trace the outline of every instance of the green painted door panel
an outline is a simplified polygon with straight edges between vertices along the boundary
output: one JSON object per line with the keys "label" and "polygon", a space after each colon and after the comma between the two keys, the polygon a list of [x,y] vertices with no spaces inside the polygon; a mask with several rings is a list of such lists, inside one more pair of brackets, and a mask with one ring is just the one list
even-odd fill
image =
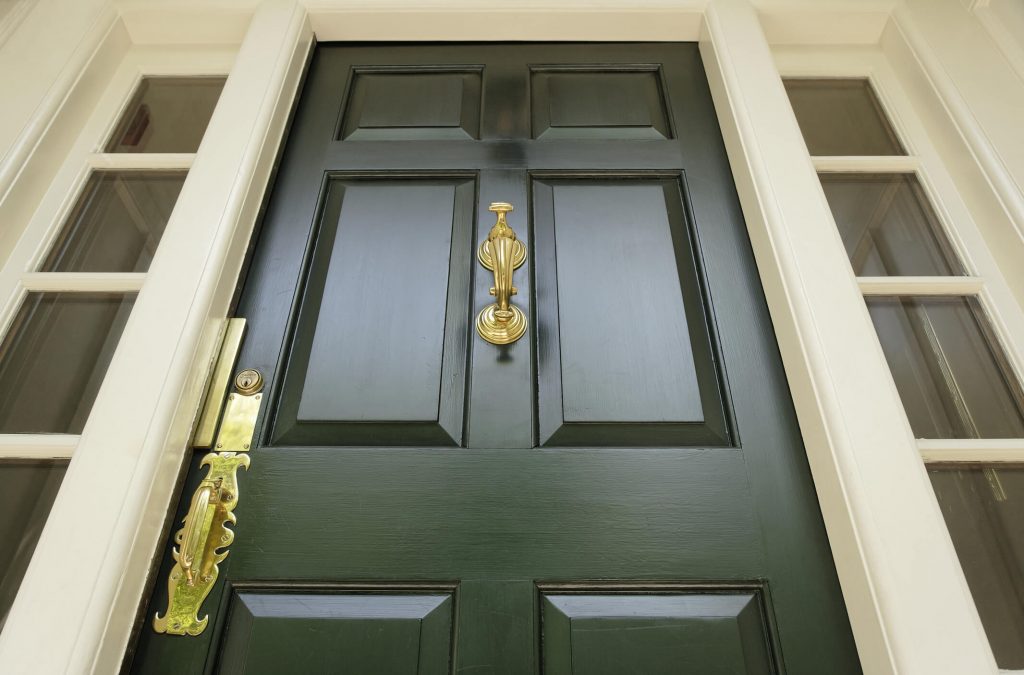
{"label": "green painted door panel", "polygon": [[587,594],[542,596],[542,660],[544,672],[548,675],[670,675],[680,673],[700,673],[704,675],[768,675],[774,671],[765,621],[757,592],[745,592],[705,594],[680,591],[674,593],[638,595],[634,594],[604,595]]}
{"label": "green painted door panel", "polygon": [[222,673],[275,674],[290,672],[361,672],[385,675],[443,675],[448,672],[452,627],[452,595],[266,593],[242,591],[232,596],[227,626],[217,669]]}
{"label": "green painted door panel", "polygon": [[[238,366],[260,369],[267,384],[231,551],[206,605],[211,625],[195,639],[154,634],[149,620],[164,607],[170,548],[160,551],[155,587],[125,669],[141,673],[454,673],[470,675],[788,674],[854,674],[860,669],[766,307],[697,47],[692,44],[321,44],[314,52],[236,309],[250,324]],[[492,299],[493,276],[476,261],[476,248],[494,222],[490,201],[512,202],[509,222],[530,253],[513,280],[530,326],[521,341],[499,348],[476,336],[473,319]],[[172,522],[178,525],[200,478],[196,457]]]}

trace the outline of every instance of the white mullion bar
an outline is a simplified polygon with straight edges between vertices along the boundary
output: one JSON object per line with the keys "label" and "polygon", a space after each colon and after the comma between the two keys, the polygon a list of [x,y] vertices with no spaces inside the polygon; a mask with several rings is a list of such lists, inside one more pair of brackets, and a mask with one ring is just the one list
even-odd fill
{"label": "white mullion bar", "polygon": [[88,156],[88,165],[95,169],[107,170],[120,169],[149,170],[187,170],[191,168],[195,157],[195,153],[93,153]]}
{"label": "white mullion bar", "polygon": [[31,460],[58,459],[70,459],[79,441],[80,436],[69,434],[0,434],[0,460],[26,459]]}
{"label": "white mullion bar", "polygon": [[1024,438],[1013,438],[1011,439],[918,439],[918,447],[923,460],[927,463],[954,462],[972,463],[989,462],[1007,462],[1024,463]]}
{"label": "white mullion bar", "polygon": [[816,156],[811,158],[814,166],[818,172],[847,172],[886,173],[890,172],[907,173],[914,172],[919,168],[920,162],[916,156]]}
{"label": "white mullion bar", "polygon": [[22,276],[21,281],[23,287],[28,291],[45,292],[137,292],[141,290],[147,275],[143,273],[44,272],[46,273],[27,273]]}
{"label": "white mullion bar", "polygon": [[904,276],[900,277],[857,277],[857,282],[861,291],[865,296],[894,295],[971,295],[980,293],[983,288],[984,281],[981,277],[967,276]]}

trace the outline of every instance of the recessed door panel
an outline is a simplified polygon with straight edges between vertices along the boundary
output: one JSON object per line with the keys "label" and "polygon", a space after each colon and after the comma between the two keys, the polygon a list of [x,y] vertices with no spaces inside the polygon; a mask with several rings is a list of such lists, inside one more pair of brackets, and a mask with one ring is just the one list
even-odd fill
{"label": "recessed door panel", "polygon": [[539,330],[542,334],[538,353],[540,440],[543,445],[613,445],[636,446],[722,445],[728,442],[719,379],[712,352],[692,235],[678,178],[608,178],[546,179],[533,183]]}
{"label": "recessed door panel", "polygon": [[467,328],[460,317],[468,311],[468,266],[452,262],[468,256],[473,216],[473,181],[465,179],[416,178],[379,180],[334,178],[328,181],[277,420],[277,442],[290,444],[353,445],[459,444],[461,438]]}

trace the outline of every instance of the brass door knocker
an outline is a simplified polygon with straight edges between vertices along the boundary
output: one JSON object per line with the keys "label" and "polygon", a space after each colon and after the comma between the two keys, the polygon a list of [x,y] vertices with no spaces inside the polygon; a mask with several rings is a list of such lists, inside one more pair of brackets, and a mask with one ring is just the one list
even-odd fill
{"label": "brass door knocker", "polygon": [[497,221],[478,250],[478,260],[486,268],[494,272],[494,285],[489,292],[496,297],[496,302],[485,307],[479,314],[476,321],[477,331],[481,337],[492,344],[503,345],[515,342],[525,333],[527,326],[526,314],[519,308],[511,304],[511,296],[516,295],[518,290],[513,284],[513,271],[524,263],[526,256],[526,247],[507,224],[506,215],[514,209],[510,203],[496,202],[489,205],[489,210],[497,214]]}

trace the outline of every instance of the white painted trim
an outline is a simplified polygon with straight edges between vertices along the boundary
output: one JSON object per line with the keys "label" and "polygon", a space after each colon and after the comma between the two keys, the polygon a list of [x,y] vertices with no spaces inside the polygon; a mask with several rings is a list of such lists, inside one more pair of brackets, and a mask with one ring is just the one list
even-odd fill
{"label": "white painted trim", "polygon": [[91,153],[86,161],[91,168],[101,170],[132,169],[149,170],[188,170],[192,165],[196,154],[182,153]]}
{"label": "white painted trim", "polygon": [[857,283],[863,295],[868,296],[914,295],[971,295],[979,293],[983,288],[984,280],[978,277],[967,276],[921,277],[905,276],[907,277],[857,277]]}
{"label": "white painted trim", "polygon": [[77,273],[51,272],[49,273],[27,273],[22,278],[22,284],[26,291],[53,292],[71,291],[88,292],[137,292],[141,290],[146,279],[146,273]]}
{"label": "white painted trim", "polygon": [[793,151],[804,144],[755,10],[740,0],[723,0],[709,4],[701,45],[711,87],[772,316],[864,670],[869,673],[995,673],[996,667],[893,383],[836,228],[821,226],[834,222],[808,155]]}
{"label": "white painted trim", "polygon": [[63,434],[0,434],[0,459],[4,460],[17,459],[41,460],[50,459],[70,459],[80,439],[79,435]]}
{"label": "white painted trim", "polygon": [[0,47],[12,35],[21,22],[27,15],[37,0],[8,0],[9,6],[3,14],[0,14]]}
{"label": "white painted trim", "polygon": [[[256,12],[187,179],[109,369],[0,640],[0,672],[117,672],[124,652],[183,459],[219,331],[223,323],[312,38],[305,12],[295,1],[269,0]],[[139,387],[139,373],[146,373],[146,381],[160,386]],[[106,136],[94,132],[92,148]],[[111,490],[97,490],[97,485],[117,486]],[[87,516],[82,514],[82,504],[90,504]]]}
{"label": "white painted trim", "polygon": [[[1024,381],[1024,269],[1016,255],[1006,256],[1011,243],[997,238],[991,222],[998,214],[979,210],[993,201],[993,195],[967,180],[955,180],[948,165],[936,147],[936,142],[947,139],[930,135],[921,115],[934,107],[933,102],[914,91],[907,81],[911,70],[918,67],[917,59],[898,47],[899,32],[889,32],[885,48],[837,48],[826,50],[795,48],[776,48],[774,52],[780,72],[785,76],[796,73],[802,75],[868,77],[901,140],[919,163],[916,177],[934,210],[944,234],[967,269],[967,277],[955,277],[958,281],[938,282],[958,285],[962,281],[968,286],[963,291],[976,293],[1017,377]],[[983,280],[982,287],[969,291],[971,277]],[[1013,229],[1013,225],[1003,214],[1005,227]],[[1024,253],[1024,248],[1010,250],[1011,254]],[[898,283],[902,278],[893,276],[888,283]],[[1002,256],[1006,262],[997,262],[997,256]]]}
{"label": "white painted trim", "polygon": [[[699,39],[784,359],[864,668],[870,673],[994,672],[994,665],[912,437],[860,295],[828,211],[777,75],[768,43],[893,41],[890,16],[894,2],[836,3],[842,11],[762,0],[756,12],[745,0],[662,0],[624,9],[616,1],[544,3],[472,3],[468,0],[421,3],[319,0],[310,18],[322,39],[456,40],[461,39]],[[224,93],[114,360],[0,643],[0,670],[14,672],[116,672],[172,494],[203,382],[272,163],[311,33],[300,6],[283,0],[265,1],[252,19],[253,2],[142,1],[118,2],[122,18],[108,32],[130,34],[136,43],[227,44],[246,38]],[[74,191],[114,122],[113,97],[122,105],[141,70],[122,64],[103,99],[70,157],[51,184],[11,263],[0,274],[0,294],[16,288],[42,253]],[[968,258],[971,271],[987,280],[982,299],[999,320],[1009,297],[983,254]],[[181,57],[165,68],[188,67],[211,68],[210,48],[163,51]],[[42,109],[32,122],[46,128],[63,99]],[[161,50],[137,47],[124,61],[137,63]],[[138,372],[144,371],[162,387],[139,391]],[[66,67],[76,78],[87,70],[88,57]],[[926,185],[929,195],[949,187],[941,178]],[[95,485],[113,483],[124,489],[96,494]],[[1014,334],[1014,320],[998,327],[1002,336]],[[976,242],[957,239],[954,245],[974,252]],[[956,203],[941,217],[959,221]],[[862,60],[848,63],[852,73],[862,72]]]}
{"label": "white painted trim", "polygon": [[829,157],[823,156],[812,157],[812,162],[817,172],[848,172],[881,173],[893,172],[910,173],[915,172],[919,166],[918,157],[911,155],[905,156],[833,156]]}
{"label": "white painted trim", "polygon": [[1002,204],[1016,226],[1019,236],[1024,236],[1024,193],[990,140],[957,86],[943,67],[941,61],[922,35],[908,9],[901,6],[893,12],[893,25],[918,61],[918,65],[925,74],[931,86],[935,89],[973,154],[973,159],[980,164]]}
{"label": "white painted trim", "polygon": [[[899,43],[901,33],[887,31],[884,48],[776,49],[775,54],[781,73],[786,74],[844,77],[857,76],[868,78],[905,146],[920,161],[915,174],[934,209],[940,225],[960,258],[974,277],[916,278],[899,277],[858,279],[858,286],[865,295],[888,295],[896,293],[974,295],[981,303],[1017,377],[1023,374],[1021,355],[1024,351],[1024,313],[1006,277],[1006,270],[997,263],[993,248],[1000,245],[999,241],[990,242],[992,228],[982,231],[974,214],[991,197],[969,181],[955,181],[936,146],[939,141],[949,143],[950,139],[929,134],[921,117],[923,111],[931,112],[934,104],[913,87],[913,69],[919,66],[919,57],[912,54],[909,45]],[[945,461],[981,461],[988,458],[1003,462],[1013,455],[1010,448],[978,445],[979,441],[957,440],[944,447],[933,441],[921,441],[924,445],[920,452],[929,462],[945,456]],[[921,512],[921,529],[942,530],[942,537],[948,539],[943,519],[937,509]],[[965,460],[961,453],[968,447],[985,448],[969,460]],[[978,651],[989,649],[982,630],[976,635]],[[904,495],[894,495],[889,509],[903,508]],[[962,163],[962,155],[957,155],[953,161]],[[982,218],[991,212],[978,212]],[[930,491],[927,500],[935,502]]]}
{"label": "white painted trim", "polygon": [[[17,91],[31,102],[33,93],[40,96],[28,114],[23,126],[13,103],[9,97],[0,110],[0,202],[4,201],[30,156],[39,145],[57,113],[66,102],[72,90],[80,81],[90,62],[100,51],[102,45],[116,25],[116,12],[100,0],[84,0],[69,5],[58,0],[36,0],[36,5],[20,22],[19,30],[8,37],[0,47],[0,83],[6,91]],[[34,53],[40,59],[44,53],[48,56],[40,66],[32,70],[16,67],[15,60]],[[32,40],[41,35],[47,35],[49,49],[55,53],[40,52]],[[7,137],[3,134],[10,128],[18,128],[5,148]],[[64,63],[49,57],[66,53],[69,59]],[[47,86],[46,75],[56,79],[45,89],[38,91],[39,86]],[[76,34],[80,38],[67,43],[67,36]],[[87,21],[87,29],[83,31],[77,21]],[[55,21],[61,14],[72,21]],[[42,82],[33,82],[42,75]]]}
{"label": "white painted trim", "polygon": [[[228,74],[234,59],[234,49],[219,47],[214,48],[167,48],[135,49],[125,54],[110,74],[102,95],[87,116],[76,139],[71,142],[62,163],[56,171],[29,221],[23,225],[21,234],[0,270],[0,327],[5,327],[16,312],[24,298],[25,280],[53,285],[72,284],[75,278],[62,281],[29,275],[38,268],[74,207],[81,189],[93,171],[111,168],[115,164],[134,169],[186,169],[193,165],[195,154],[138,154],[110,155],[96,152],[106,141],[131,98],[137,84],[144,75],[178,74],[183,75]],[[140,287],[136,279],[130,285]]]}
{"label": "white painted trim", "polygon": [[971,10],[992,37],[1019,78],[1024,82],[1024,5],[1018,0],[985,0],[975,3]]}
{"label": "white painted trim", "polygon": [[922,459],[929,463],[956,462],[974,463],[989,462],[1012,462],[1024,464],[1024,439],[919,439],[917,443]]}

